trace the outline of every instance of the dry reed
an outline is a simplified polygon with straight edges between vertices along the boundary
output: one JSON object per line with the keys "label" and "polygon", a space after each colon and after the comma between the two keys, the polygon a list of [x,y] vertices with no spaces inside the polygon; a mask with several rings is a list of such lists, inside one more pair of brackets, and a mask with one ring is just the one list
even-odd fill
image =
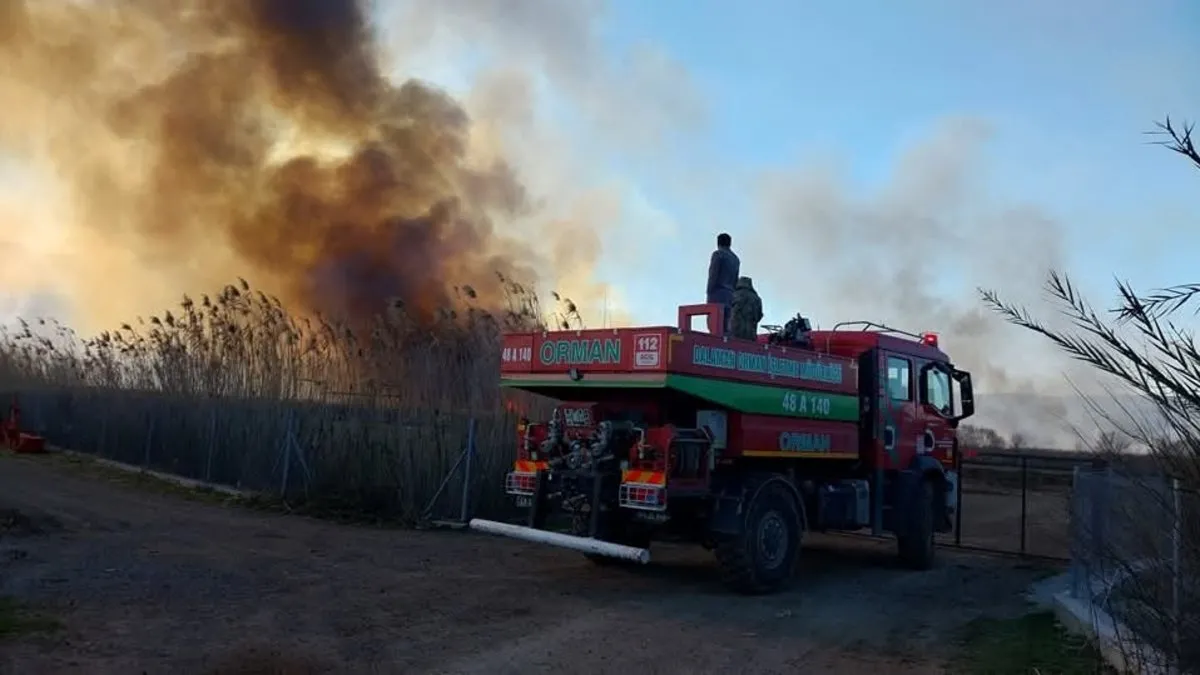
{"label": "dry reed", "polygon": [[[136,321],[86,340],[51,319],[26,322],[0,336],[0,393],[19,396],[24,427],[42,434],[53,444],[206,481],[283,494],[291,502],[413,522],[465,448],[468,419],[476,422],[476,448],[470,489],[477,512],[487,514],[503,508],[502,476],[511,465],[517,410],[541,404],[533,397],[504,392],[498,387],[499,337],[502,331],[583,325],[573,303],[556,295],[557,307],[547,313],[534,293],[502,276],[508,306],[489,312],[473,305],[476,292],[470,287],[455,289],[459,304],[417,321],[398,300],[379,316],[356,325],[294,316],[279,302],[240,280],[214,297],[184,298],[177,309]],[[447,496],[446,510],[463,487],[457,478]]]}

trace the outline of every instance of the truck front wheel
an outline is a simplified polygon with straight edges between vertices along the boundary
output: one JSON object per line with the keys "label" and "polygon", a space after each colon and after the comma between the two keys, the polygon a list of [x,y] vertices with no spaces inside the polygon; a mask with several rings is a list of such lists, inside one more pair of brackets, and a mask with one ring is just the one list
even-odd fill
{"label": "truck front wheel", "polygon": [[913,511],[906,515],[909,519],[909,525],[905,534],[898,537],[898,551],[901,561],[908,567],[918,570],[927,570],[933,567],[935,560],[934,521],[936,492],[932,481],[927,479],[921,481],[916,499],[912,505]]}
{"label": "truck front wheel", "polygon": [[785,486],[776,482],[765,486],[751,504],[738,536],[722,537],[716,543],[715,551],[723,582],[736,591],[747,594],[761,594],[779,590],[790,581],[798,559],[802,536],[802,528],[797,503]]}

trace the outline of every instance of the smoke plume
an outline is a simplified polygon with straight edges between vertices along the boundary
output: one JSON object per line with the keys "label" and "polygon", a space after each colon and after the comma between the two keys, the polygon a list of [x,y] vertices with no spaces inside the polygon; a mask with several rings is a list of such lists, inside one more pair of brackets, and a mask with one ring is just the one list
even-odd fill
{"label": "smoke plume", "polygon": [[[531,283],[546,264],[530,235],[535,203],[495,139],[488,140],[459,103],[431,85],[415,80],[397,82],[383,69],[383,47],[362,0],[128,0],[118,3],[6,0],[0,4],[0,151],[7,150],[64,188],[53,195],[0,195],[0,213],[25,227],[22,237],[59,241],[56,275],[46,275],[46,257],[38,258],[39,268],[5,273],[9,284],[57,275],[61,292],[83,304],[75,309],[80,322],[113,321],[176,300],[180,292],[216,289],[240,274],[300,310],[359,318],[377,311],[394,297],[425,316],[452,301],[455,286],[472,286],[484,306],[501,304],[496,274]],[[557,220],[548,236],[556,242],[569,235],[570,225]],[[594,247],[578,265],[588,270],[596,255]]]}
{"label": "smoke plume", "polygon": [[1076,438],[1070,424],[1086,426],[1089,421],[1081,406],[1075,406],[1064,373],[1085,389],[1096,381],[1091,370],[1075,366],[1044,340],[1007,324],[982,306],[976,289],[980,286],[1002,290],[1006,300],[1025,305],[1055,326],[1056,311],[1046,304],[1042,290],[1049,269],[1066,269],[1065,234],[1060,223],[1034,207],[1000,198],[986,190],[987,145],[992,131],[979,119],[944,119],[932,132],[903,151],[885,176],[873,187],[855,186],[836,163],[810,163],[791,170],[767,174],[760,181],[761,224],[746,239],[743,269],[753,271],[763,296],[779,314],[800,311],[829,329],[835,321],[868,320],[915,332],[938,331],[944,349],[959,367],[972,371],[978,392],[1005,395],[993,405],[981,402],[975,423],[1023,435],[1031,442],[1071,447]]}

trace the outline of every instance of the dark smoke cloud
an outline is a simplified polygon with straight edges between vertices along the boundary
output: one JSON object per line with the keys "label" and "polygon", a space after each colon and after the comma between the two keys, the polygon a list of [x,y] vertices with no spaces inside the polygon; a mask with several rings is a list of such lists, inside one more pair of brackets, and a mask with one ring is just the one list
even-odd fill
{"label": "dark smoke cloud", "polygon": [[[519,178],[503,158],[481,165],[469,157],[472,123],[463,108],[445,93],[421,81],[394,82],[381,68],[381,49],[365,3],[348,0],[226,0],[90,2],[4,0],[0,10],[0,104],[17,112],[0,123],[0,147],[39,159],[71,188],[76,243],[98,245],[90,280],[105,278],[115,293],[138,295],[146,277],[119,267],[133,264],[191,285],[248,276],[302,310],[362,316],[380,310],[393,296],[427,315],[450,301],[456,285],[473,285],[483,303],[499,304],[495,273],[532,281],[538,258],[520,242],[500,234],[495,226],[527,215],[531,204]],[[133,253],[123,261],[114,252],[123,247]],[[102,301],[91,313],[106,314]]]}

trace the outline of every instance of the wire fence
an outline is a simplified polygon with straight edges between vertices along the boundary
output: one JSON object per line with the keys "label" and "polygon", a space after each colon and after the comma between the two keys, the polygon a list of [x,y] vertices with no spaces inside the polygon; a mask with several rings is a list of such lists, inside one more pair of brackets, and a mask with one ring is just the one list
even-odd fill
{"label": "wire fence", "polygon": [[[36,390],[19,393],[23,429],[44,436],[48,444],[131,465],[255,493],[269,494],[329,511],[356,512],[416,522],[450,474],[454,482],[444,486],[445,500],[469,493],[472,509],[481,516],[511,507],[496,488],[513,461],[516,418],[506,413],[474,414],[406,410],[385,405],[299,401],[176,398],[156,392],[77,390]],[[462,471],[453,471],[471,440],[477,448],[467,491]]]}
{"label": "wire fence", "polygon": [[1179,673],[1200,671],[1200,589],[1195,578],[1200,569],[1200,493],[1181,487],[1179,482],[1159,474],[1127,472],[1115,467],[1076,470],[1071,505],[1071,541],[1070,594],[1108,616],[1126,651],[1125,657],[1148,667],[1177,666]]}
{"label": "wire fence", "polygon": [[1180,501],[1182,494],[1173,481],[1161,476],[1128,476],[1107,468],[1076,471],[1071,506],[1071,592],[1078,597],[1086,597],[1094,585],[1153,562],[1167,562],[1174,567],[1179,538]]}
{"label": "wire fence", "polygon": [[[297,401],[176,398],[157,392],[58,389],[19,392],[23,426],[57,446],[129,464],[210,483],[307,502],[321,508],[371,514],[416,522],[432,508],[434,518],[462,517],[461,495],[469,493],[469,515],[493,518],[507,515],[513,507],[503,491],[503,478],[515,458],[516,414],[492,411],[472,412],[413,411],[377,402],[350,399]],[[960,462],[960,502],[954,532],[940,536],[941,543],[962,548],[1066,560],[1071,555],[1071,486],[1076,467],[1088,465],[1085,457],[1042,456],[1036,453],[988,452]],[[463,453],[467,446],[474,419],[472,468],[464,479]]]}

